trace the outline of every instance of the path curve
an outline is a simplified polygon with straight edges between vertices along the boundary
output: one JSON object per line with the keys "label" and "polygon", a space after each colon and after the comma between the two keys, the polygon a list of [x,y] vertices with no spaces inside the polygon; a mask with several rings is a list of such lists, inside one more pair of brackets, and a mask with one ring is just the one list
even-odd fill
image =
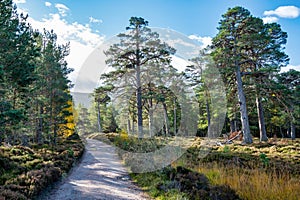
{"label": "path curve", "polygon": [[82,160],[79,164],[62,183],[57,186],[45,196],[42,198],[48,200],[120,200],[136,200],[151,199],[129,180],[128,172],[122,164],[115,151],[115,148],[100,141],[91,139],[87,139],[86,150],[83,156]]}

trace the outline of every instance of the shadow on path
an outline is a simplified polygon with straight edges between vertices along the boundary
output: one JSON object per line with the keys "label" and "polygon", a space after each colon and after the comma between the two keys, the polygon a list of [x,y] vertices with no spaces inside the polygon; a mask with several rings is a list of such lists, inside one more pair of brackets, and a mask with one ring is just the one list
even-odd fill
{"label": "shadow on path", "polygon": [[136,199],[140,200],[145,199],[149,199],[149,197],[130,181],[127,170],[122,164],[115,151],[114,147],[106,144],[97,140],[87,139],[86,147],[86,151],[83,156],[82,160],[79,164],[62,183],[55,186],[52,190],[42,197],[43,200],[82,200],[80,199],[89,200],[131,200]]}

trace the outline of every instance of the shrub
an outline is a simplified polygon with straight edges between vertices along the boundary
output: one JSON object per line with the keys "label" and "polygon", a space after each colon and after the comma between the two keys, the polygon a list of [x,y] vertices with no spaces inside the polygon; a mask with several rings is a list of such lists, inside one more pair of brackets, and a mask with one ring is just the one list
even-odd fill
{"label": "shrub", "polygon": [[18,192],[13,191],[9,189],[5,189],[4,187],[0,187],[0,199],[18,200],[28,200],[28,198],[24,195]]}
{"label": "shrub", "polygon": [[7,199],[31,199],[38,195],[40,191],[59,179],[64,174],[70,170],[77,158],[80,158],[84,150],[84,144],[79,140],[75,142],[74,140],[68,140],[65,142],[60,142],[56,147],[39,145],[34,145],[32,149],[20,146],[14,146],[10,148],[4,147],[0,147],[0,199],[4,198]]}

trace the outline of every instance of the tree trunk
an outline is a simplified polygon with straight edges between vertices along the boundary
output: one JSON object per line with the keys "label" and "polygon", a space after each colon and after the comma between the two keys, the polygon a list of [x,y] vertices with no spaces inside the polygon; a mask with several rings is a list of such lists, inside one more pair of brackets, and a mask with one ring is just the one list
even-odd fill
{"label": "tree trunk", "polygon": [[209,105],[208,98],[207,100],[208,96],[205,97],[206,105],[207,118],[208,124],[208,130],[210,130],[211,124],[211,115]]}
{"label": "tree trunk", "polygon": [[236,132],[237,130],[237,120],[235,117],[234,119],[230,119],[230,130],[231,134],[232,132]]}
{"label": "tree trunk", "polygon": [[280,131],[281,137],[284,138],[284,135],[282,131],[282,127],[281,126],[279,127]]}
{"label": "tree trunk", "polygon": [[167,112],[167,106],[165,102],[161,103],[163,104],[164,113],[164,117],[165,129],[165,133],[167,137],[169,134],[169,122]]}
{"label": "tree trunk", "polygon": [[236,64],[236,78],[238,93],[238,98],[240,106],[241,121],[242,125],[243,136],[243,143],[250,144],[254,141],[252,141],[252,136],[251,136],[249,123],[247,109],[245,95],[243,89],[243,85],[241,75],[240,66]]}
{"label": "tree trunk", "polygon": [[176,137],[177,128],[176,130],[177,126],[176,124],[177,122],[177,118],[176,120],[177,116],[176,111],[177,113],[176,108],[176,101],[174,97],[174,103],[173,101],[174,105],[174,126],[173,124],[174,128],[174,134]]}
{"label": "tree trunk", "polygon": [[42,116],[43,112],[43,107],[38,105],[37,104],[37,109],[38,117],[36,119],[36,132],[35,141],[37,144],[41,144],[42,135],[43,127],[43,120]]}
{"label": "tree trunk", "polygon": [[56,121],[54,125],[53,136],[53,146],[56,146],[57,142],[57,126]]}
{"label": "tree trunk", "polygon": [[294,140],[295,140],[296,136],[295,129],[295,125],[292,121],[291,123],[291,139]]}
{"label": "tree trunk", "polygon": [[131,132],[131,127],[130,118],[128,118],[127,121],[127,133],[130,134]]}
{"label": "tree trunk", "polygon": [[260,134],[260,141],[268,141],[268,139],[266,133],[265,123],[263,110],[263,106],[261,101],[261,97],[258,96],[258,94],[256,94],[256,101],[258,117],[259,126]]}
{"label": "tree trunk", "polygon": [[154,136],[153,131],[153,109],[149,107],[148,114],[148,121],[149,125],[148,123],[149,127],[149,134],[150,138]]}
{"label": "tree trunk", "polygon": [[134,136],[135,132],[135,122],[133,118],[132,120],[132,133]]}
{"label": "tree trunk", "polygon": [[101,120],[101,114],[100,107],[100,103],[101,102],[97,101],[97,117],[98,121],[97,119],[98,123],[98,130],[101,134],[102,133]]}
{"label": "tree trunk", "polygon": [[287,137],[291,137],[291,131],[289,126],[287,129],[286,135],[287,133]]}
{"label": "tree trunk", "polygon": [[[138,86],[137,91],[137,106],[138,122],[138,138],[143,138],[143,127],[142,110],[142,96],[141,98],[142,94],[141,86],[140,75],[140,70],[137,70],[137,88]],[[139,66],[138,69],[140,68]]]}
{"label": "tree trunk", "polygon": [[138,139],[143,138],[143,127],[142,108],[142,89],[141,78],[141,74],[140,52],[140,48],[139,43],[140,45],[139,37],[140,39],[139,32],[139,28],[137,24],[136,27],[136,72],[137,90],[136,94],[137,102],[137,106],[138,124]]}

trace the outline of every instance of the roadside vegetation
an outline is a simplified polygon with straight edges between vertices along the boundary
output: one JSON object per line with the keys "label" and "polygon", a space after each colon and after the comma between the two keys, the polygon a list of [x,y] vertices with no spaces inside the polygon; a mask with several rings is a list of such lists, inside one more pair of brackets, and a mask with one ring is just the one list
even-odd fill
{"label": "roadside vegetation", "polygon": [[32,145],[27,147],[18,145],[14,146],[0,146],[0,197],[6,199],[14,199],[19,200],[32,199],[49,186],[55,182],[66,176],[69,171],[76,163],[82,155],[84,151],[84,146],[81,140],[73,135],[73,139],[71,138],[61,141],[59,141],[55,147],[46,144],[42,145]]}
{"label": "roadside vegetation", "polygon": [[[171,56],[176,54],[176,50],[161,41],[158,33],[152,32],[147,21],[140,17],[131,17],[126,32],[117,36],[120,40],[114,44],[105,52],[107,65],[112,70],[101,76],[102,83],[94,92],[94,104],[90,111],[79,107],[77,113],[85,113],[78,118],[79,122],[91,121],[95,129],[80,125],[79,130],[90,130],[89,133],[101,132],[101,134],[91,134],[89,137],[106,141],[120,148],[119,153],[129,167],[132,163],[137,166],[146,159],[146,163],[163,160],[162,156],[148,159],[143,157],[128,159],[123,151],[136,152],[152,152],[165,146],[177,136],[189,140],[193,131],[195,137],[193,143],[180,158],[161,170],[145,173],[132,173],[131,177],[155,199],[273,199],[300,199],[300,167],[299,122],[300,117],[299,90],[300,72],[295,70],[282,72],[283,67],[288,66],[289,58],[285,51],[288,35],[278,23],[264,23],[262,19],[254,16],[245,8],[237,6],[227,10],[221,17],[216,35],[212,40],[212,44],[206,48],[199,50],[197,55],[188,59],[191,63],[181,74],[170,64]],[[233,144],[226,143],[233,133],[239,137],[241,141],[234,140]],[[201,143],[207,135],[212,139],[212,143]],[[203,148],[210,151],[203,156]],[[187,89],[191,89],[195,95],[191,95]],[[174,152],[164,155],[166,159]],[[173,91],[181,91],[176,96]],[[114,100],[109,97],[119,97]],[[223,134],[224,138],[217,138]],[[110,134],[102,133],[115,132]]]}
{"label": "roadside vegetation", "polygon": [[[258,199],[262,200],[269,199],[287,199],[296,200],[300,198],[300,159],[299,155],[300,147],[300,140],[291,141],[287,139],[271,140],[268,142],[259,142],[259,138],[254,138],[253,144],[249,145],[241,145],[241,141],[236,141],[232,144],[227,144],[223,146],[214,145],[210,146],[211,152],[206,156],[202,158],[200,149],[202,138],[196,138],[192,146],[187,149],[185,154],[179,159],[166,168],[154,172],[142,173],[131,173],[132,179],[152,197],[155,199],[225,199]],[[150,142],[146,139],[138,142],[136,138],[129,137],[124,133],[120,134],[116,133],[110,133],[108,134],[91,134],[89,137],[107,142],[127,151],[133,151],[137,146],[142,144],[144,151],[153,150],[163,147],[166,143],[160,145],[156,145],[162,140],[158,137],[156,142]],[[218,142],[224,140],[223,138],[218,138]]]}
{"label": "roadside vegetation", "polygon": [[[264,24],[262,19],[252,16],[248,10],[238,6],[227,10],[220,21],[217,35],[213,38],[211,46],[200,50],[189,59],[191,63],[183,72],[179,72],[172,64],[172,56],[176,56],[176,49],[160,39],[159,35],[148,27],[149,22],[141,17],[131,17],[126,32],[118,35],[119,42],[112,45],[104,52],[107,66],[111,69],[101,76],[101,85],[94,90],[92,107],[88,109],[79,104],[74,112],[73,101],[70,91],[72,85],[67,76],[73,71],[69,68],[65,59],[69,54],[70,44],[57,44],[58,39],[53,30],[34,30],[27,21],[28,16],[18,13],[16,7],[11,0],[1,0],[0,8],[0,65],[0,199],[33,199],[45,188],[66,175],[73,165],[83,155],[84,146],[77,133],[91,138],[100,139],[120,147],[120,156],[124,151],[135,152],[152,152],[165,146],[177,136],[191,139],[191,134],[198,136],[180,159],[159,171],[131,175],[132,179],[155,199],[260,199],[300,199],[300,143],[299,139],[300,121],[300,71],[292,70],[281,73],[282,67],[288,66],[289,56],[284,52],[288,36],[277,23]],[[240,131],[242,132],[242,141],[222,145],[208,144],[210,151],[206,157],[201,158],[201,142],[208,132],[217,140],[216,136]],[[90,134],[98,131],[102,134]]]}
{"label": "roadside vegetation", "polygon": [[44,189],[67,174],[74,164],[83,154],[84,146],[75,129],[72,97],[69,92],[72,85],[68,79],[68,74],[73,70],[68,68],[65,58],[69,53],[69,44],[57,44],[58,37],[53,30],[34,30],[28,22],[28,15],[18,13],[16,5],[10,0],[0,0],[0,7],[0,121],[0,199],[33,199]]}

